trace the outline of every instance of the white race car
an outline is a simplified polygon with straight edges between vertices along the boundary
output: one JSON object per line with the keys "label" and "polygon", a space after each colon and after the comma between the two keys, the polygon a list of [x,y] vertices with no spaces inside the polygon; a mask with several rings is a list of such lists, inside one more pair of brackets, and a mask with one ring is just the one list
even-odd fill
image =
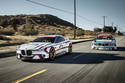
{"label": "white race car", "polygon": [[116,50],[117,49],[116,45],[116,41],[111,34],[102,34],[98,35],[94,41],[92,41],[91,47],[92,49],[103,50]]}
{"label": "white race car", "polygon": [[17,58],[23,61],[26,60],[43,60],[47,59],[54,60],[55,57],[61,55],[68,53],[71,53],[72,51],[72,44],[70,40],[64,38],[63,36],[59,35],[47,35],[49,36],[45,36],[39,37],[33,40],[32,42],[24,44],[21,45],[17,48],[16,53]]}

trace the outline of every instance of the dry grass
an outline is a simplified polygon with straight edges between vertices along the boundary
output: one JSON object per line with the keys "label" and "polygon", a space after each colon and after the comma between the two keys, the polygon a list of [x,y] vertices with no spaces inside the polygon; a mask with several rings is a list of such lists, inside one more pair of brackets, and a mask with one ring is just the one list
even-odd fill
{"label": "dry grass", "polygon": [[[6,37],[10,39],[11,40],[0,40],[0,50],[6,49],[10,49],[12,46],[16,46],[20,44],[29,42],[33,40],[34,39],[39,36],[43,36],[43,34],[40,34],[36,36],[23,36],[19,35],[13,36],[4,36]],[[84,39],[94,38],[94,36],[89,35],[86,35],[82,36],[77,37],[77,39],[75,40]],[[65,38],[73,40],[73,36],[71,35],[66,35]]]}
{"label": "dry grass", "polygon": [[4,47],[0,47],[0,53],[3,53],[11,51],[15,51],[16,50],[18,46],[8,46]]}
{"label": "dry grass", "polygon": [[31,41],[36,37],[34,36],[23,36],[18,35],[14,36],[3,36],[10,39],[11,40],[0,40],[0,48],[3,47],[12,46],[24,43]]}
{"label": "dry grass", "polygon": [[14,36],[3,36],[8,38],[12,40],[0,40],[0,52],[13,51],[15,51],[17,47],[17,45],[31,41],[35,38],[37,37],[35,36],[24,36],[18,35]]}
{"label": "dry grass", "polygon": [[5,29],[0,29],[0,34],[5,35],[14,35],[15,33],[14,29],[12,28],[3,28]]}
{"label": "dry grass", "polygon": [[[0,40],[0,44],[7,44],[8,42],[8,44],[21,43],[29,42],[36,38],[36,37],[43,36],[45,34],[40,34],[36,36],[24,36],[20,35],[12,36],[4,36],[6,37],[10,39],[11,40]],[[83,35],[85,36],[78,36],[77,39],[83,39],[94,38],[96,36],[87,35]],[[65,38],[73,39],[73,35],[69,35],[71,34],[67,35],[66,34]]]}

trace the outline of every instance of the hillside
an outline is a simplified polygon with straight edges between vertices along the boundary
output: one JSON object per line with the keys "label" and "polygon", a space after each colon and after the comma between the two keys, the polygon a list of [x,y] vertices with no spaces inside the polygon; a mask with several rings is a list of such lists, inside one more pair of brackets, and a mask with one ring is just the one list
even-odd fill
{"label": "hillside", "polygon": [[[74,28],[73,24],[69,22],[64,20],[52,15],[46,14],[41,14],[37,15],[14,15],[4,16],[0,16],[0,29],[11,29],[9,28],[14,29],[12,30],[18,33],[20,32],[21,35],[23,31],[24,33],[25,31],[23,30],[27,28],[27,26],[29,26],[33,28],[33,29],[38,30],[39,33],[42,34],[64,34],[62,35],[68,34],[72,35],[73,34],[73,30]],[[80,32],[81,35],[82,33],[83,35],[84,30],[81,29],[77,27],[78,29],[78,36]]]}
{"label": "hillside", "polygon": [[40,14],[38,15],[18,15],[12,16],[14,15],[6,16],[0,16],[0,26],[1,26],[5,27],[13,24],[13,22],[17,25],[21,25],[26,23],[26,20],[27,18],[30,23],[31,21],[31,24],[48,25],[55,26],[71,26],[72,28],[73,24],[67,21],[61,19],[55,16],[47,14]]}

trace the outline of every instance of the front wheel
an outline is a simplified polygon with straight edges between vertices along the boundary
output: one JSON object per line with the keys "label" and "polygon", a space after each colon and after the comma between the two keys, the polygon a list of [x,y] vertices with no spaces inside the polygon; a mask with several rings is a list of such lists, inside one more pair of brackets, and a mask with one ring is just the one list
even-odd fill
{"label": "front wheel", "polygon": [[72,44],[69,44],[68,49],[68,54],[72,53]]}
{"label": "front wheel", "polygon": [[49,54],[49,58],[50,60],[54,60],[56,55],[55,50],[54,48],[51,48]]}

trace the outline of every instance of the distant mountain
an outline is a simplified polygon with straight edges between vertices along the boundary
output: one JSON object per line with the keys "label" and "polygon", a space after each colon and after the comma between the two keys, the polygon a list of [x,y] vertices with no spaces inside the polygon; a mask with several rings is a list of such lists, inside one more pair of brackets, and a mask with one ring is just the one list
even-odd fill
{"label": "distant mountain", "polygon": [[10,25],[17,25],[19,26],[27,23],[25,22],[27,21],[32,24],[35,25],[44,25],[59,26],[68,26],[73,27],[73,24],[69,22],[64,20],[52,15],[46,14],[41,14],[37,15],[17,15],[13,16],[15,15],[5,16],[0,16],[0,26],[6,27]]}
{"label": "distant mountain", "polygon": [[[21,34],[27,31],[26,28],[27,30],[27,26],[32,26],[30,27],[38,31],[38,33],[43,34],[56,34],[67,35],[67,34],[72,36],[74,33],[74,26],[73,24],[69,22],[64,20],[52,15],[48,14],[41,14],[37,15],[12,15],[6,16],[8,15],[3,16],[0,16],[0,30],[1,28],[4,29],[4,33],[6,30],[11,31],[13,28],[14,32],[15,32],[15,31],[20,34]],[[84,34],[84,30],[80,28],[77,27],[77,31],[78,35],[82,35]],[[33,29],[32,31],[28,31],[32,33]],[[2,33],[3,33],[2,29],[1,32]],[[7,31],[6,33],[8,33]]]}

